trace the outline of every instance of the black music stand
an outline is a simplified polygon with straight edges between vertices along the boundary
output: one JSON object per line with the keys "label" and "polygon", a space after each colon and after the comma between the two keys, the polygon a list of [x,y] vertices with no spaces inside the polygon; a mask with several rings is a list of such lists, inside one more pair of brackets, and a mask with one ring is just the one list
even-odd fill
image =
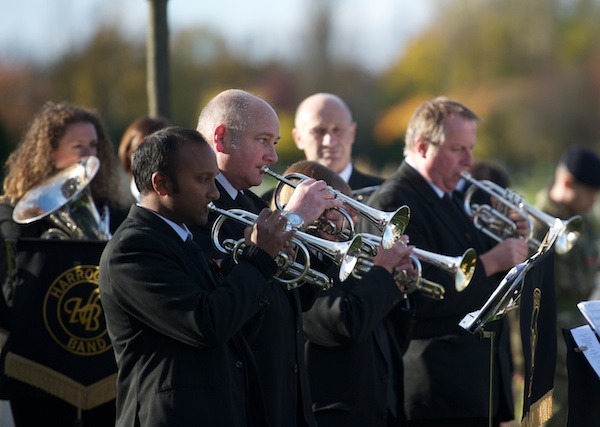
{"label": "black music stand", "polygon": [[550,228],[540,245],[536,253],[523,262],[514,266],[505,276],[492,294],[480,309],[470,313],[463,317],[459,324],[464,329],[473,334],[479,333],[483,339],[490,339],[490,362],[489,411],[488,415],[489,425],[491,427],[493,422],[493,388],[494,344],[495,332],[483,330],[487,323],[500,319],[509,312],[519,307],[523,286],[527,273],[550,254],[554,254],[553,246],[557,238],[564,232],[564,224],[558,219],[554,226]]}
{"label": "black music stand", "polygon": [[570,329],[562,329],[567,348],[568,392],[568,402],[567,427],[574,427],[584,425],[600,425],[600,406],[598,402],[600,398],[600,379],[597,374],[592,368],[575,342]]}

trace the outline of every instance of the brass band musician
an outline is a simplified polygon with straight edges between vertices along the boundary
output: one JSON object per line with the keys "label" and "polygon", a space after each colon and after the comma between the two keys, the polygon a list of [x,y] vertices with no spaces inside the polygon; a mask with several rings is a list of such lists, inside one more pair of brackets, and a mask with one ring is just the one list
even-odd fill
{"label": "brass band musician", "polygon": [[[120,219],[121,208],[118,198],[118,180],[113,146],[99,116],[95,112],[72,104],[47,102],[34,118],[23,139],[9,157],[6,163],[6,176],[3,183],[4,192],[0,198],[0,233],[5,241],[24,237],[39,238],[55,224],[46,218],[27,224],[17,224],[13,219],[13,209],[26,193],[60,171],[74,164],[85,156],[96,156],[100,162],[100,167],[89,186],[94,203],[101,212],[108,210],[112,223],[111,230],[115,229]],[[15,427],[45,425],[60,426],[69,425],[78,419],[76,408],[62,400],[27,384],[2,374],[0,378],[0,398],[10,400]],[[105,426],[114,424],[114,400],[88,411],[82,411],[86,426]],[[13,313],[9,310],[16,296],[15,289],[9,289],[8,280],[4,285],[3,296],[9,296],[8,300],[2,298],[2,327],[11,331],[10,320],[31,313]],[[3,267],[2,277],[6,278],[6,259],[5,246],[3,243],[0,263]],[[4,352],[1,369],[4,374]]]}
{"label": "brass band musician", "polygon": [[[470,285],[461,293],[454,292],[447,276],[426,267],[423,274],[446,288],[445,299],[433,300],[414,294],[416,315],[412,337],[404,358],[404,373],[405,409],[409,426],[488,426],[489,397],[493,396],[493,425],[513,419],[513,402],[511,384],[511,357],[507,322],[503,319],[489,324],[494,341],[493,389],[490,390],[489,373],[490,341],[460,329],[459,322],[466,313],[479,309],[492,293],[502,277],[497,275],[525,260],[528,254],[527,245],[523,239],[511,238],[498,243],[491,241],[475,228],[453,195],[462,173],[472,166],[478,117],[461,103],[439,96],[420,105],[410,120],[405,139],[404,160],[395,174],[390,177],[368,201],[368,205],[385,211],[406,203],[411,209],[411,219],[406,231],[415,247],[455,256],[469,247],[474,248],[478,256],[474,277]],[[519,221],[523,232],[527,231],[525,220]],[[366,223],[365,230],[373,227]]]}

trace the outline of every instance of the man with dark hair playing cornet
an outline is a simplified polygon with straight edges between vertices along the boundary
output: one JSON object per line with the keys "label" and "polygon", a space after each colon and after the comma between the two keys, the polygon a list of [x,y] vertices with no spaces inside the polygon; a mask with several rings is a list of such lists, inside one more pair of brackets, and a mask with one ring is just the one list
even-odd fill
{"label": "man with dark hair playing cornet", "polygon": [[132,172],[141,196],[139,204],[133,205],[129,214],[103,252],[100,264],[100,292],[108,330],[114,349],[118,369],[117,392],[117,426],[192,426],[204,423],[213,426],[267,426],[254,359],[241,330],[260,310],[262,300],[269,294],[271,278],[278,268],[274,259],[293,235],[293,231],[285,231],[286,222],[279,212],[261,211],[253,225],[244,230],[246,246],[240,254],[239,263],[225,278],[212,266],[208,257],[193,240],[188,226],[207,224],[207,204],[220,196],[214,180],[219,172],[213,152],[197,131],[171,126],[146,137],[134,155]]}

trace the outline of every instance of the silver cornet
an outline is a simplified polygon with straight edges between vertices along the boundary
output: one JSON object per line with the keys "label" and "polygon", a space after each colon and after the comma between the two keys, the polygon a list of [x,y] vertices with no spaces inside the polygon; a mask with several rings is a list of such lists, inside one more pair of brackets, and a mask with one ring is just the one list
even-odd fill
{"label": "silver cornet", "polygon": [[[444,286],[422,277],[422,267],[420,261],[423,261],[442,269],[449,273],[454,277],[455,283],[455,288],[458,292],[462,292],[469,284],[474,274],[477,259],[474,249],[470,248],[465,251],[462,256],[453,257],[442,255],[414,247],[411,257],[414,265],[417,270],[417,274],[413,281],[413,284],[408,292],[418,290],[426,295],[436,299],[443,299],[445,292]],[[362,233],[363,245],[363,255],[359,260],[357,269],[359,277],[370,269],[373,264],[372,259],[377,253],[381,240],[378,236],[366,233]]]}
{"label": "silver cornet", "polygon": [[[502,187],[490,181],[474,179],[468,172],[462,171],[461,176],[472,185],[465,191],[464,206],[465,211],[473,219],[474,226],[498,242],[510,237],[519,237],[516,232],[516,224],[508,217],[509,211],[516,211],[528,222],[530,231],[529,235],[525,237],[530,249],[536,251],[542,243],[533,236],[534,228],[532,218],[545,225],[550,229],[560,228],[555,243],[556,253],[563,254],[570,250],[581,233],[582,225],[582,216],[576,215],[567,220],[563,220],[553,217],[525,202],[519,194],[510,189]],[[495,205],[493,208],[490,204],[477,204],[472,201],[473,196],[477,190],[482,190],[494,199]]]}
{"label": "silver cornet", "polygon": [[[328,188],[334,195],[375,225],[378,229],[382,231],[382,246],[387,249],[391,248],[399,237],[403,234],[410,219],[410,208],[404,205],[392,212],[384,212],[368,206],[341,192],[336,190],[329,186]],[[266,173],[276,178],[279,182],[274,191],[273,196],[277,209],[282,210],[283,207],[279,204],[278,199],[279,193],[283,185],[288,185],[293,188],[297,188],[299,182],[310,178],[305,175],[296,173],[287,176],[283,176],[271,170],[266,165],[261,169]],[[293,181],[289,178],[296,178],[298,181]]]}
{"label": "silver cornet", "polygon": [[[309,249],[324,254],[340,266],[340,279],[344,280],[351,273],[358,259],[357,257],[363,242],[358,234],[351,241],[338,243],[316,237],[297,230],[295,236],[292,241],[298,248],[304,259],[302,263],[292,260],[286,253],[281,252],[277,255],[276,260],[279,270],[289,275],[290,279],[278,277],[274,280],[286,285],[289,289],[297,287],[304,282],[326,289],[332,286],[330,278],[322,273],[310,268],[310,258]],[[219,208],[211,202],[207,207],[211,211],[218,213],[219,217],[214,222],[211,231],[212,242],[218,250],[225,254],[231,254],[235,262],[245,244],[244,238],[238,240],[226,239],[221,243],[219,236],[222,225],[227,219],[232,219],[249,226],[254,224],[258,215],[241,209],[231,209],[227,210]]]}

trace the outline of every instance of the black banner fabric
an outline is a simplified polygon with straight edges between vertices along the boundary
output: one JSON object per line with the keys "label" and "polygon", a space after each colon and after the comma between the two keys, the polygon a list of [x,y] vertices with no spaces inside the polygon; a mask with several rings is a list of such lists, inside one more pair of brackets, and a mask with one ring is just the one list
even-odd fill
{"label": "black banner fabric", "polygon": [[100,256],[106,242],[29,239],[22,239],[14,243],[14,276],[12,280],[14,298],[10,322],[10,334],[4,350],[6,355],[3,368],[6,375],[41,389],[81,409],[90,409],[114,399],[116,395],[116,367],[112,346],[107,333],[104,316],[100,302],[98,285]]}
{"label": "black banner fabric", "polygon": [[535,265],[527,274],[524,281],[520,302],[520,328],[524,361],[524,382],[522,427],[533,427],[541,425],[552,417],[552,397],[556,356],[556,297],[554,285],[554,251],[549,251],[536,261]]}

